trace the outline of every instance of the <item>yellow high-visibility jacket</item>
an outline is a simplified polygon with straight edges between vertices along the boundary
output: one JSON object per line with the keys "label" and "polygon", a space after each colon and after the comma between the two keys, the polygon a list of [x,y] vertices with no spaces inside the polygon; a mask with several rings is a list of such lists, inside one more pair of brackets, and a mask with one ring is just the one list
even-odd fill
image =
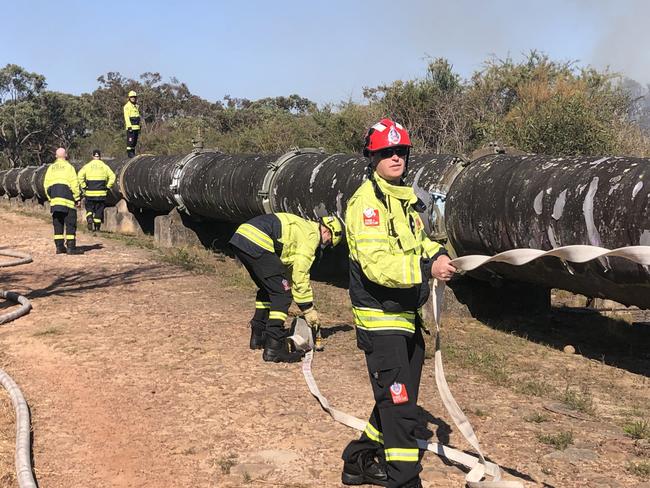
{"label": "yellow high-visibility jacket", "polygon": [[229,243],[254,257],[259,257],[263,252],[273,253],[280,257],[281,263],[291,268],[292,292],[293,299],[303,310],[310,307],[313,302],[313,292],[310,282],[310,269],[321,241],[319,224],[288,213],[278,213],[258,216],[239,226]]}
{"label": "yellow high-visibility jacket", "polygon": [[80,201],[80,189],[75,169],[66,159],[56,159],[55,162],[49,165],[46,171],[44,179],[44,186],[50,205],[51,212],[68,212],[68,209],[75,209],[75,202]]}
{"label": "yellow high-visibility jacket", "polygon": [[431,263],[439,254],[446,253],[441,245],[429,239],[425,232],[422,220],[413,206],[419,200],[411,187],[392,185],[375,173],[374,178],[383,196],[379,199],[370,180],[364,182],[348,202],[345,221],[350,261],[350,280],[349,289],[357,328],[374,333],[410,335],[416,330],[416,314],[429,296],[428,281],[431,277]]}
{"label": "yellow high-visibility jacket", "polygon": [[93,159],[84,165],[78,173],[78,178],[80,187],[83,191],[87,200],[105,200],[108,190],[114,185],[116,177],[114,173],[108,165],[101,160],[97,160]]}
{"label": "yellow high-visibility jacket", "polygon": [[138,105],[134,104],[128,100],[123,109],[126,130],[140,130],[140,114]]}

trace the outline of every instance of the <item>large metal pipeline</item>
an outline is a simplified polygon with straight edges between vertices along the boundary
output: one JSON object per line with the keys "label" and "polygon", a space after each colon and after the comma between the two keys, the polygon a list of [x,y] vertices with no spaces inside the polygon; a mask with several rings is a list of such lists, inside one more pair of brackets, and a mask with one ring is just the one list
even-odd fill
{"label": "large metal pipeline", "polygon": [[4,178],[7,171],[8,170],[0,170],[0,197],[4,196],[6,193],[4,189]]}
{"label": "large metal pipeline", "polygon": [[2,181],[2,185],[4,189],[5,194],[9,197],[13,198],[19,196],[18,177],[20,173],[24,168],[19,167],[10,169],[5,172],[4,177]]}
{"label": "large metal pipeline", "polygon": [[[169,211],[176,206],[190,215],[206,219],[239,223],[259,214],[281,211],[290,212],[312,220],[333,212],[343,217],[346,202],[365,179],[367,161],[358,155],[342,154],[329,155],[314,149],[297,149],[282,155],[228,155],[213,151],[196,151],[184,157],[166,157],[140,156],[128,162],[124,167],[119,177],[122,196],[133,206],[163,212]],[[459,171],[458,158],[451,155],[427,155],[412,158],[407,182],[413,185],[425,203],[432,199],[432,194],[445,194],[455,174]]]}
{"label": "large metal pipeline", "polygon": [[[450,244],[458,255],[474,253],[490,255],[513,248],[530,247],[546,250],[568,244],[589,244],[612,248],[634,245],[650,245],[650,223],[648,219],[648,184],[643,180],[650,163],[647,159],[621,158],[556,158],[540,155],[491,154],[477,159],[467,166],[452,155],[418,155],[411,158],[407,180],[429,207],[424,219],[429,234],[438,239],[449,237]],[[332,212],[343,216],[347,201],[365,178],[366,159],[358,155],[342,154],[329,155],[315,149],[301,149],[281,155],[228,155],[209,150],[197,150],[185,156],[157,156],[141,155],[129,160],[109,161],[119,178],[112,193],[115,201],[121,196],[133,207],[164,213],[176,208],[198,219],[238,223],[263,213],[285,211],[313,219]],[[585,265],[570,265],[553,258],[544,258],[527,266],[515,268],[492,263],[479,277],[493,279],[497,277],[562,288],[592,296],[608,297],[624,303],[650,308],[650,273],[648,269],[617,258],[605,258]],[[10,169],[5,175],[3,187],[9,195],[18,192],[5,183],[15,177]],[[43,188],[36,188],[35,194],[40,197]],[[43,183],[34,175],[35,186]]]}
{"label": "large metal pipeline", "polygon": [[[455,180],[447,197],[445,219],[450,243],[457,255],[478,254],[491,255],[514,248],[531,248],[545,250],[572,244],[585,244],[613,249],[626,246],[650,245],[649,186],[645,179],[650,163],[647,159],[613,157],[609,158],[589,157],[556,158],[542,155],[525,155],[517,156],[501,154],[482,157],[470,164]],[[609,257],[582,264],[572,264],[553,258],[544,258],[518,268],[502,264],[489,264],[481,273],[482,277],[501,278],[562,288],[589,296],[609,298],[628,305],[650,308],[650,269],[621,258]]]}

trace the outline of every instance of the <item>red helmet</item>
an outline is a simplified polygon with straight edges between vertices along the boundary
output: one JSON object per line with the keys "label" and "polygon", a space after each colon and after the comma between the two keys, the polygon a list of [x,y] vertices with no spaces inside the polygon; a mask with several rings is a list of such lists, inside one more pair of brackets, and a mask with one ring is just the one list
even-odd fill
{"label": "red helmet", "polygon": [[368,157],[373,152],[389,147],[401,146],[412,147],[409,135],[405,128],[400,124],[395,122],[388,118],[384,118],[369,129],[365,139],[365,146],[363,152],[364,156]]}

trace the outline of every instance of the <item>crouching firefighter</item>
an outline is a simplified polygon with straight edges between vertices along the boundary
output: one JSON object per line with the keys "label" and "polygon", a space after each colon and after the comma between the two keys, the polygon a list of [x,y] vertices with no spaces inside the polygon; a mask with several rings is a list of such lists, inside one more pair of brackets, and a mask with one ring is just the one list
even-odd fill
{"label": "crouching firefighter", "polygon": [[310,268],[320,248],[339,245],[343,237],[342,221],[337,216],[324,216],[318,224],[287,213],[278,213],[255,217],[239,227],[229,242],[237,256],[246,268],[258,288],[255,305],[255,312],[251,322],[250,349],[263,349],[263,361],[280,362],[295,362],[301,359],[303,353],[291,350],[288,332],[284,325],[292,299],[296,302],[313,331],[320,328],[320,320],[313,303],[313,293],[310,281]]}
{"label": "crouching firefighter", "polygon": [[368,131],[365,142],[364,155],[369,158],[368,177],[348,202],[345,219],[350,262],[349,290],[355,322],[358,347],[364,351],[375,404],[365,429],[360,438],[347,445],[342,456],[344,462],[342,482],[347,485],[373,484],[381,486],[411,488],[420,488],[421,454],[418,448],[416,432],[421,431],[417,404],[425,344],[422,335],[421,308],[429,297],[428,281],[433,277],[447,281],[455,271],[443,247],[426,236],[419,212],[425,211],[425,205],[404,182],[411,143],[408,132],[400,125],[389,119],[383,119]]}
{"label": "crouching firefighter", "polygon": [[54,231],[54,240],[56,248],[56,254],[82,254],[76,247],[76,237],[77,215],[76,207],[80,205],[80,189],[75,169],[67,160],[67,154],[65,148],[57,148],[56,153],[56,160],[48,166],[44,178],[44,188],[50,204]]}
{"label": "crouching firefighter", "polygon": [[88,230],[99,231],[104,219],[104,215],[105,203],[108,191],[115,183],[116,176],[109,166],[101,160],[101,151],[96,148],[93,152],[93,159],[84,165],[78,173],[78,180],[85,199],[85,214]]}

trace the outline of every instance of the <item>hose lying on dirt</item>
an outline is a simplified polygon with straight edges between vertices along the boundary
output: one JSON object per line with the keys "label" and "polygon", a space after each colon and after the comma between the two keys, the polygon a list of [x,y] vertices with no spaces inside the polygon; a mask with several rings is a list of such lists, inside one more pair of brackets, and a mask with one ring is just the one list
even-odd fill
{"label": "hose lying on dirt", "polygon": [[[18,484],[20,488],[38,488],[33,475],[31,461],[31,436],[29,408],[19,387],[7,373],[0,369],[0,383],[7,391],[11,399],[15,411],[16,421],[16,450],[15,461]],[[0,315],[0,324],[14,320],[28,313],[31,309],[31,304],[27,298],[11,291],[0,291],[0,297],[16,302],[22,305],[19,309]],[[0,267],[14,266],[32,262],[32,257],[27,254],[0,249],[0,255],[18,258],[12,261],[0,263]]]}
{"label": "hose lying on dirt", "polygon": [[22,316],[27,314],[31,309],[31,304],[29,300],[25,297],[16,293],[8,291],[0,291],[0,297],[17,303],[21,305],[18,309],[0,315],[0,325],[5,323],[16,319]]}
{"label": "hose lying on dirt", "polygon": [[[436,384],[444,405],[459,431],[474,449],[478,455],[472,455],[444,445],[419,439],[418,444],[419,448],[431,451],[441,456],[471,468],[465,479],[468,488],[524,488],[520,481],[501,480],[501,468],[496,464],[486,460],[480,448],[477,437],[467,418],[453,397],[445,378],[440,347],[440,333],[441,315],[444,293],[444,282],[434,281],[432,286],[433,296],[432,303],[436,329],[435,374]],[[464,256],[450,261],[459,271],[467,271],[479,267],[489,262],[502,262],[514,265],[520,265],[544,256],[553,256],[573,262],[585,262],[605,256],[616,256],[625,258],[642,265],[650,265],[650,246],[633,246],[610,250],[594,246],[574,245],[557,248],[547,252],[533,249],[514,249],[492,256]],[[316,397],[325,411],[335,420],[356,430],[363,431],[367,422],[332,407],[319,390],[312,373],[313,350],[305,354],[302,365],[303,374],[312,395]],[[487,476],[492,477],[493,481],[481,481]]]}
{"label": "hose lying on dirt", "polygon": [[5,256],[18,258],[11,261],[0,262],[0,267],[6,267],[15,266],[32,262],[32,258],[31,255],[11,250],[8,250],[0,248],[0,255]]}
{"label": "hose lying on dirt", "polygon": [[0,383],[7,391],[10,397],[15,411],[16,421],[16,451],[15,460],[18,483],[20,488],[36,488],[37,486],[32,474],[31,457],[30,430],[30,416],[28,406],[24,398],[20,389],[10,376],[0,369]]}

